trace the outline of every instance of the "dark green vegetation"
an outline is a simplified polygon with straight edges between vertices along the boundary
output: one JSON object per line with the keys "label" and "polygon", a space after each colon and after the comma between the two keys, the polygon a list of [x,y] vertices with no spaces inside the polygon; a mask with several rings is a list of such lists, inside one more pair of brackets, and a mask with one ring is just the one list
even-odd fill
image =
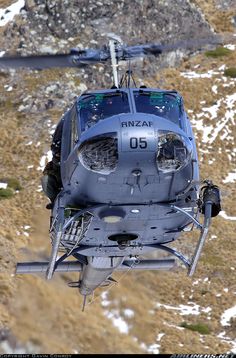
{"label": "dark green vegetation", "polygon": [[206,51],[205,54],[207,57],[211,57],[216,58],[224,56],[228,56],[234,52],[224,47],[219,47],[214,50]]}
{"label": "dark green vegetation", "polygon": [[4,188],[0,189],[0,200],[9,198],[13,196],[14,194],[13,190],[10,188],[2,189]]}
{"label": "dark green vegetation", "polygon": [[229,68],[224,71],[224,75],[228,77],[236,78],[236,67],[231,67]]}
{"label": "dark green vegetation", "polygon": [[202,323],[193,324],[189,324],[185,322],[184,322],[180,324],[180,328],[181,327],[194,331],[195,331],[201,334],[209,334],[210,332],[210,330],[208,326]]}
{"label": "dark green vegetation", "polygon": [[18,191],[22,189],[22,187],[19,182],[18,179],[14,178],[0,178],[0,182],[7,183],[7,187],[6,189],[2,188],[0,190],[0,200],[10,198],[15,194],[15,191]]}
{"label": "dark green vegetation", "polygon": [[22,186],[20,184],[19,180],[15,178],[7,178],[1,179],[0,177],[0,182],[3,182],[8,184],[8,187],[12,188],[12,189],[17,191],[22,190]]}

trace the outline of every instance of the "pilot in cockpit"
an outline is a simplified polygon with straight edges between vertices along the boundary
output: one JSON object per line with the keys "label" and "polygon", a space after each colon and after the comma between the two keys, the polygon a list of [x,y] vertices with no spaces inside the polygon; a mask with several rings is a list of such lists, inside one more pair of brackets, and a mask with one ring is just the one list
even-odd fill
{"label": "pilot in cockpit", "polygon": [[82,115],[84,126],[84,130],[86,130],[88,129],[98,122],[101,118],[101,113],[96,112],[91,110],[90,107],[88,110],[87,108],[83,110]]}

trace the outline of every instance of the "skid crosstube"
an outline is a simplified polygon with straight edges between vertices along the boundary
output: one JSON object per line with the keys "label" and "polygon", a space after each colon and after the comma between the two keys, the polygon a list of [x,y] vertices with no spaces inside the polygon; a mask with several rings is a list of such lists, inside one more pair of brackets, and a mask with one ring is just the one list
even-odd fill
{"label": "skid crosstube", "polygon": [[[115,271],[125,271],[131,268],[135,270],[169,270],[175,267],[175,259],[161,259],[159,260],[125,260],[120,266],[115,269]],[[28,262],[24,263],[17,263],[16,274],[22,274],[45,273],[47,270],[48,262]],[[82,272],[82,264],[77,261],[70,261],[68,262],[62,262],[57,265],[55,272]]]}

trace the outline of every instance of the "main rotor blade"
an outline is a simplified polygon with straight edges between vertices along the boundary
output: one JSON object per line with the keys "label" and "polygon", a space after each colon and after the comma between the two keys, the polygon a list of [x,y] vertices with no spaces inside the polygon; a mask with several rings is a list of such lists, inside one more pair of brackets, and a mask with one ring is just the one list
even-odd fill
{"label": "main rotor blade", "polygon": [[136,57],[141,57],[147,55],[151,55],[158,56],[164,52],[168,52],[173,51],[179,49],[184,49],[195,50],[202,49],[206,45],[212,45],[221,44],[222,40],[218,37],[214,36],[216,37],[209,39],[203,39],[183,40],[179,41],[172,44],[168,44],[164,45],[160,44],[153,44],[139,45],[123,48],[123,53],[120,58],[125,60]]}
{"label": "main rotor blade", "polygon": [[215,36],[211,38],[194,39],[188,40],[181,40],[172,44],[161,45],[163,53],[165,51],[171,51],[179,49],[194,50],[198,50],[203,49],[205,45],[217,45],[222,44],[222,38],[219,36]]}
{"label": "main rotor blade", "polygon": [[90,64],[99,62],[103,62],[109,57],[108,54],[103,51],[99,50],[78,50],[74,49],[68,54],[62,54],[42,55],[22,56],[18,56],[0,57],[0,69],[14,68],[18,68],[22,67],[36,69],[43,69],[55,67],[84,67]]}
{"label": "main rotor blade", "polygon": [[[90,64],[103,63],[111,59],[110,50],[106,47],[99,49],[85,49],[87,50],[72,49],[70,53],[66,54],[35,55],[27,56],[22,56],[0,57],[0,69],[15,68],[25,67],[35,69],[42,69],[56,67],[84,67]],[[163,52],[173,51],[179,49],[190,49],[194,50],[199,49],[208,44],[218,44],[222,42],[218,36],[210,39],[201,39],[182,41],[177,42],[173,44],[161,45],[163,44],[150,44],[130,46],[121,45],[119,44],[115,45],[115,55],[117,60],[126,60],[138,57],[149,55],[159,56]]]}
{"label": "main rotor blade", "polygon": [[118,53],[118,58],[122,59],[120,60],[124,60],[131,59],[137,57],[141,57],[145,55],[150,55],[152,54],[156,56],[160,55],[162,52],[162,46],[159,44],[148,44],[146,45],[140,45],[125,47],[121,48],[121,53]]}
{"label": "main rotor blade", "polygon": [[73,56],[65,54],[60,54],[56,55],[47,55],[31,56],[13,57],[15,56],[9,57],[1,57],[0,60],[0,69],[15,68],[25,67],[35,69],[42,69],[54,67],[82,67],[85,65],[77,62],[73,64]]}

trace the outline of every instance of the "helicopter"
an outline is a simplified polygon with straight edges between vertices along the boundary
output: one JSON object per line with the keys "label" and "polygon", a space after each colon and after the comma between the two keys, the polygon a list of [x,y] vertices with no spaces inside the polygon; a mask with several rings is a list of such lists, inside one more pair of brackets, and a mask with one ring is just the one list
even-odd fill
{"label": "helicopter", "polygon": [[[76,287],[84,297],[83,310],[87,299],[96,288],[109,285],[116,282],[112,277],[113,272],[132,270],[172,270],[176,265],[176,257],[187,268],[189,276],[193,276],[206,239],[212,218],[218,215],[221,209],[220,189],[209,179],[201,183],[199,177],[199,165],[195,140],[188,115],[185,110],[182,96],[176,91],[143,86],[137,87],[130,68],[119,80],[118,67],[121,61],[130,61],[134,58],[152,55],[158,56],[164,52],[178,48],[182,43],[174,45],[147,44],[143,45],[127,46],[115,38],[111,38],[108,44],[101,49],[72,50],[67,54],[41,55],[18,57],[0,57],[0,69],[27,67],[34,69],[41,69],[53,67],[85,67],[91,64],[111,62],[114,83],[111,88],[83,92],[75,101],[73,105],[62,117],[55,132],[60,132],[59,167],[61,186],[56,194],[51,206],[50,233],[52,247],[49,262],[23,262],[17,264],[16,273],[21,274],[45,273],[48,280],[57,272],[80,272],[79,281],[67,283],[71,287]],[[200,230],[199,238],[192,257],[188,258],[168,244],[173,243],[184,232],[195,229]],[[139,257],[157,250],[166,253],[161,259],[143,259]]]}

